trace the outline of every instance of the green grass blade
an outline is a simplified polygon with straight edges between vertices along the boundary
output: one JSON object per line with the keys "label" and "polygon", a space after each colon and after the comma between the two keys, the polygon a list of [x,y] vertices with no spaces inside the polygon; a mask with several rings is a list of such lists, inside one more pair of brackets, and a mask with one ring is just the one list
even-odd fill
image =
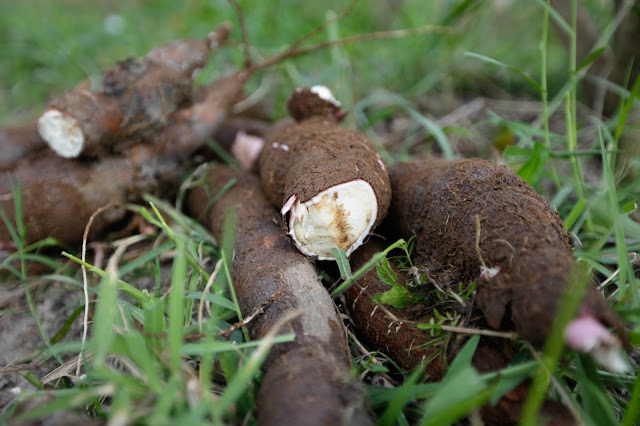
{"label": "green grass blade", "polygon": [[451,364],[447,372],[447,375],[451,374],[452,375],[456,374],[460,370],[464,369],[471,366],[472,358],[478,345],[480,336],[478,335],[473,335],[469,340],[455,358]]}
{"label": "green grass blade", "polygon": [[187,279],[187,265],[184,247],[184,243],[178,238],[176,248],[176,256],[173,261],[171,285],[171,294],[169,295],[168,318],[168,346],[171,370],[176,375],[180,374],[181,354],[181,348],[183,339],[184,319],[184,306],[183,299],[184,297],[185,283]]}
{"label": "green grass blade", "polygon": [[[111,384],[106,384],[101,386],[85,388],[81,388],[62,390],[57,390],[53,401],[39,406],[20,415],[16,420],[21,421],[27,421],[45,417],[54,413],[67,410],[74,407],[82,406],[90,401],[104,396],[113,394],[116,388]],[[52,391],[35,392],[33,396],[48,396]]]}
{"label": "green grass blade", "polygon": [[[261,343],[261,341],[253,341],[241,343],[230,341],[204,341],[206,342],[194,343],[186,343],[182,346],[181,351],[182,355],[189,356],[197,356],[207,354],[217,354],[227,352],[236,352],[245,349],[252,349],[258,347]],[[291,342],[295,337],[295,335],[291,333],[276,336],[272,339],[274,344],[280,343]]]}
{"label": "green grass blade", "polygon": [[620,218],[620,213],[619,204],[615,180],[609,163],[609,159],[606,154],[603,135],[601,131],[599,133],[599,140],[602,153],[602,158],[603,172],[607,189],[607,195],[609,199],[609,213],[613,222],[616,245],[616,251],[618,259],[618,266],[620,270],[618,282],[618,286],[620,293],[620,299],[625,300],[628,290],[627,283],[633,286],[631,293],[635,307],[638,305],[636,281],[632,266],[631,268],[624,231]]}
{"label": "green grass blade", "polygon": [[[55,344],[62,340],[67,334],[76,320],[84,310],[86,306],[82,305],[77,307],[65,321],[58,331],[54,335],[51,339],[51,344]],[[89,303],[94,303],[93,301]]]}
{"label": "green grass blade", "polygon": [[346,280],[331,292],[331,297],[334,298],[338,296],[345,290],[355,281],[364,275],[367,271],[373,267],[384,258],[386,257],[389,252],[404,245],[405,241],[401,238],[382,252],[376,254],[372,258],[372,259],[365,264],[348,279]]}
{"label": "green grass blade", "polygon": [[238,369],[237,373],[229,383],[214,409],[215,417],[216,422],[220,422],[224,414],[227,410],[237,399],[241,397],[248,387],[250,382],[262,364],[272,346],[274,345],[276,336],[280,329],[288,322],[300,314],[299,312],[294,312],[285,316],[275,323],[240,369]]}
{"label": "green grass blade", "polygon": [[103,278],[100,285],[99,295],[96,304],[96,310],[93,323],[93,331],[92,346],[94,355],[93,358],[93,363],[97,368],[105,365],[107,356],[110,350],[110,345],[114,335],[113,328],[116,320],[117,310],[117,276],[113,273],[109,273],[107,277]]}
{"label": "green grass blade", "polygon": [[634,382],[632,394],[628,404],[627,412],[625,414],[622,423],[625,426],[632,426],[637,424],[638,420],[640,420],[640,374],[637,374]]}
{"label": "green grass blade", "polygon": [[[144,306],[145,306],[152,302],[156,298],[142,291],[141,291],[122,280],[118,279],[116,284],[118,289],[135,298]],[[79,258],[66,252],[62,252],[62,255],[81,265],[84,265],[89,271],[94,273],[104,279],[108,277],[107,272],[88,263],[83,261]]]}
{"label": "green grass blade", "polygon": [[401,387],[395,389],[392,400],[389,403],[385,411],[378,421],[378,425],[383,426],[390,426],[394,425],[396,421],[401,414],[404,407],[412,401],[412,391],[415,385],[422,375],[426,364],[423,363],[415,370],[403,384]]}
{"label": "green grass blade", "polygon": [[410,102],[406,99],[396,94],[388,93],[380,94],[371,95],[355,104],[354,108],[360,115],[364,116],[364,109],[372,105],[379,103],[396,105],[406,111],[415,122],[422,126],[432,134],[439,146],[445,159],[450,160],[455,158],[450,142],[445,134],[439,126],[434,123],[434,121],[428,118],[412,107]]}
{"label": "green grass blade", "polygon": [[608,48],[604,47],[599,47],[601,48],[596,49],[588,54],[577,66],[576,68],[576,72],[578,72],[584,68],[587,67],[597,60],[606,50]]}
{"label": "green grass blade", "polygon": [[540,93],[543,93],[544,91],[543,87],[534,79],[526,73],[518,68],[501,62],[497,60],[487,56],[471,52],[465,52],[465,55],[482,61],[499,67],[507,69],[516,73],[522,77],[534,88]]}
{"label": "green grass blade", "polygon": [[336,248],[332,248],[331,251],[336,261],[342,279],[347,279],[351,278],[352,274],[349,261],[344,250]]}
{"label": "green grass blade", "polygon": [[618,419],[616,414],[612,408],[612,402],[607,395],[607,391],[599,377],[593,360],[584,355],[578,355],[576,360],[577,370],[577,389],[582,401],[582,406],[585,413],[596,425],[614,425],[618,423]]}
{"label": "green grass blade", "polygon": [[[569,159],[577,193],[578,201],[587,205],[584,190],[585,185],[584,176],[580,160],[577,156],[571,156]],[[576,126],[573,119],[567,119],[566,123],[567,129],[567,147],[570,152],[576,152],[577,148],[577,143]],[[575,118],[575,112],[572,107],[573,97],[570,93],[567,93],[565,97],[565,109],[566,117],[571,117]],[[587,216],[585,224],[586,231],[591,232],[593,229],[590,216]]]}
{"label": "green grass blade", "polygon": [[586,200],[584,199],[579,199],[574,205],[566,219],[564,221],[564,227],[567,231],[571,230],[573,226],[577,220],[584,211],[587,205]]}
{"label": "green grass blade", "polygon": [[179,403],[180,399],[175,396],[181,394],[183,384],[184,385],[180,376],[172,375],[164,387],[163,392],[158,395],[158,399],[155,404],[153,414],[149,417],[147,425],[166,425],[170,423],[167,420],[171,418],[170,414],[175,404]]}
{"label": "green grass blade", "polygon": [[518,175],[523,178],[526,182],[535,187],[543,176],[546,167],[549,160],[549,149],[540,142],[536,142],[529,158],[525,164],[518,170]]}
{"label": "green grass blade", "polygon": [[[205,300],[227,309],[231,310],[235,312],[236,310],[236,305],[228,299],[222,296],[216,294],[212,294],[208,293],[205,297]],[[185,298],[189,299],[189,298],[201,300],[203,293],[201,292],[194,292],[188,294]]]}
{"label": "green grass blade", "polygon": [[159,394],[163,391],[164,385],[161,380],[162,372],[154,356],[149,350],[142,335],[135,331],[132,331],[121,336],[123,342],[126,346],[126,354],[144,374],[145,385],[152,391]]}
{"label": "green grass blade", "polygon": [[155,248],[147,251],[135,259],[128,263],[120,267],[120,274],[123,276],[146,264],[161,254],[166,252],[174,248],[174,242],[167,242]]}
{"label": "green grass blade", "polygon": [[562,30],[566,32],[569,36],[575,32],[570,25],[566,21],[557,11],[550,6],[549,2],[545,2],[544,0],[536,0],[551,16],[553,19],[559,26]]}
{"label": "green grass blade", "polygon": [[557,312],[545,344],[539,365],[533,376],[533,381],[523,408],[521,418],[521,424],[525,426],[532,426],[537,425],[536,418],[544,399],[551,376],[555,370],[564,347],[564,331],[568,323],[576,314],[586,287],[590,281],[584,267],[579,266],[574,268],[561,297],[557,304],[564,307]]}

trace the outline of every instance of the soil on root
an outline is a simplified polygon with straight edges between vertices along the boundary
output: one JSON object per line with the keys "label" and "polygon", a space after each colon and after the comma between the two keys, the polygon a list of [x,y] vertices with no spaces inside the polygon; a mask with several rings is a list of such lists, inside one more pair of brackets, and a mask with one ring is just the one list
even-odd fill
{"label": "soil on root", "polygon": [[[426,160],[409,163],[398,163],[389,170],[394,198],[387,221],[388,225],[407,238],[416,234],[415,263],[423,266],[435,280],[444,285],[452,283],[477,281],[478,304],[489,324],[495,328],[500,328],[509,303],[518,334],[539,348],[544,343],[552,322],[557,303],[574,264],[568,235],[558,215],[534,189],[509,169],[484,160],[466,159],[453,161]],[[615,327],[624,339],[625,334],[621,321],[598,292],[592,286],[587,293],[585,303],[604,324]]]}

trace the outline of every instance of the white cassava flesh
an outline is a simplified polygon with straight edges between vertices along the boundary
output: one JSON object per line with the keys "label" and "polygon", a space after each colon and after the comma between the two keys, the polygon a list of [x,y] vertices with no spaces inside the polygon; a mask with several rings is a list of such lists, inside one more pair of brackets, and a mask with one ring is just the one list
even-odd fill
{"label": "white cassava flesh", "polygon": [[311,256],[317,256],[319,260],[335,260],[330,249],[335,248],[343,249],[347,256],[354,250],[361,245],[369,233],[377,217],[377,199],[374,191],[369,183],[361,179],[358,179],[333,186],[321,192],[309,200],[301,203],[296,194],[292,195],[287,201],[281,211],[284,217],[288,219],[289,232],[298,248],[305,254]]}
{"label": "white cassava flesh", "polygon": [[622,350],[621,345],[617,338],[610,333],[596,318],[588,314],[582,314],[577,318],[570,322],[565,331],[565,340],[569,348],[573,350],[591,355],[594,360],[611,372],[620,374],[629,370],[629,365],[622,355]]}
{"label": "white cassava flesh", "polygon": [[325,86],[321,85],[317,85],[310,88],[310,91],[318,96],[322,99],[331,103],[339,107],[341,104],[334,96],[330,89]]}
{"label": "white cassava flesh", "polygon": [[78,157],[84,148],[85,138],[79,124],[75,118],[55,109],[51,109],[43,114],[38,121],[38,131],[43,139],[60,156],[66,158],[73,158]]}

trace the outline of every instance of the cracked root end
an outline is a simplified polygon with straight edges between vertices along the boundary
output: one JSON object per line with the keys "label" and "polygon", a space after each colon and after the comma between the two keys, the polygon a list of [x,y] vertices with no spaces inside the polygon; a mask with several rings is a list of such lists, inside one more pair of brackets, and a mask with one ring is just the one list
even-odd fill
{"label": "cracked root end", "polygon": [[371,230],[376,219],[378,207],[375,193],[369,183],[361,179],[358,179],[334,186],[321,192],[309,200],[301,203],[296,194],[292,195],[287,201],[281,211],[288,225],[289,232],[300,251],[309,256],[317,256],[319,260],[335,260],[330,249],[335,248],[343,249],[348,257],[354,249],[361,245]]}

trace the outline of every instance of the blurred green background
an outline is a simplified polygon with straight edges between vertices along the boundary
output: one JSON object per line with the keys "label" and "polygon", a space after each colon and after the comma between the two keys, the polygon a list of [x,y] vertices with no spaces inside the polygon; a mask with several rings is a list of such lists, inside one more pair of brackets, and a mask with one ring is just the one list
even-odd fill
{"label": "blurred green background", "polygon": [[[270,90],[277,100],[299,83],[324,83],[330,85],[347,104],[379,88],[418,100],[435,92],[450,92],[465,96],[469,94],[525,96],[537,96],[534,90],[519,76],[463,54],[468,51],[485,55],[514,66],[536,77],[539,73],[541,26],[543,9],[538,2],[499,0],[486,1],[452,0],[361,0],[348,16],[311,38],[305,44],[370,32],[417,27],[428,24],[452,26],[450,34],[424,34],[397,39],[364,41],[318,52],[280,64],[270,72]],[[154,1],[4,0],[0,4],[0,124],[17,123],[37,114],[51,97],[74,85],[87,76],[98,79],[105,68],[128,56],[141,57],[152,47],[172,39],[203,36],[220,22],[231,19],[235,25],[232,40],[240,41],[240,33],[233,7],[225,0]],[[340,13],[351,3],[343,1],[310,2],[245,0],[238,2],[244,13],[254,58],[267,57],[279,52],[336,13]],[[548,63],[550,92],[560,86],[567,78],[567,55],[552,31]],[[203,82],[242,66],[242,56],[239,47],[234,47],[216,55],[199,78]],[[588,5],[602,10],[598,15],[605,22],[610,13],[605,2],[592,2]],[[261,84],[258,76],[248,88]]]}

